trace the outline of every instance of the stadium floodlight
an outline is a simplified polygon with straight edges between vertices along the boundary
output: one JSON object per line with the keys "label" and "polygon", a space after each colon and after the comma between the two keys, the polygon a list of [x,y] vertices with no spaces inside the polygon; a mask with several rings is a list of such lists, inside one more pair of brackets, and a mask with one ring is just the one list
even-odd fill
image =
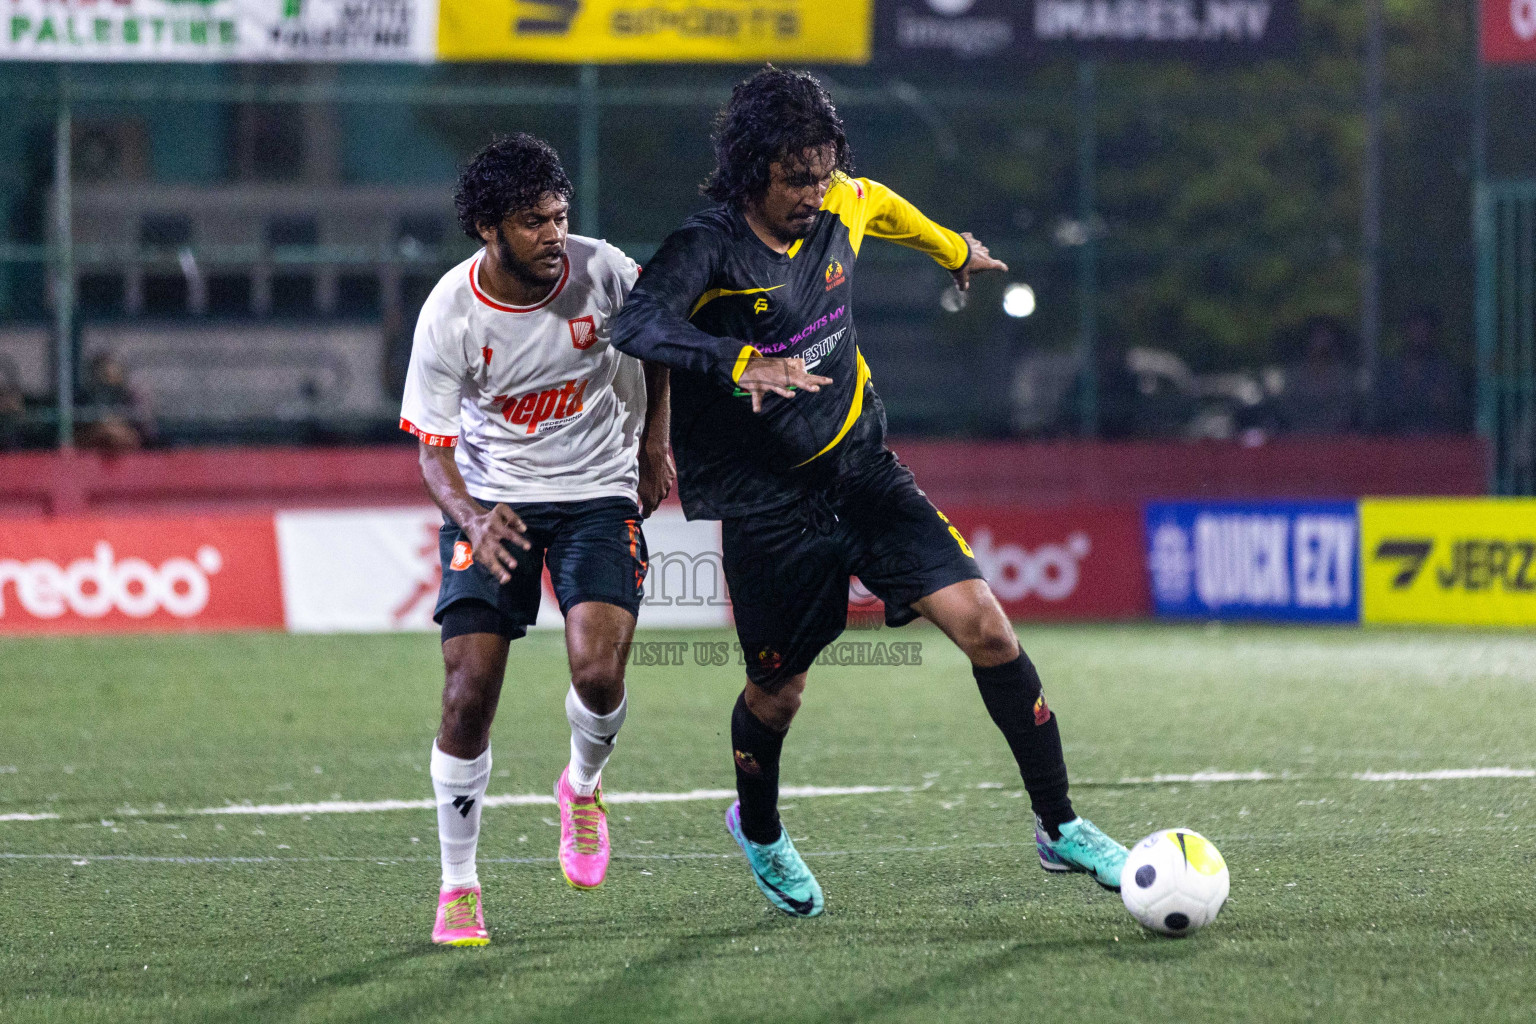
{"label": "stadium floodlight", "polygon": [[1035,312],[1037,304],[1035,292],[1030,285],[1023,283],[1012,283],[1007,286],[1003,295],[1003,309],[1006,315],[1015,318],[1026,318]]}

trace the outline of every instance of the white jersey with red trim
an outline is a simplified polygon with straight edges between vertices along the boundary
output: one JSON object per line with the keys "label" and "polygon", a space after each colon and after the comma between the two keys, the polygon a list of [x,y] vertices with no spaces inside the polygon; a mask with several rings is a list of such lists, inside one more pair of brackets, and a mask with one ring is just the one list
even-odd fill
{"label": "white jersey with red trim", "polygon": [[487,296],[476,277],[484,250],[449,271],[433,289],[418,319],[404,393],[400,426],[429,445],[456,447],[455,460],[472,496],[494,502],[576,501],[617,495],[637,501],[639,440],[645,417],[646,392],[641,362],[609,346],[609,323],[638,277],[639,269],[623,252],[603,241],[570,234],[561,279],[544,301],[529,307],[510,306]]}

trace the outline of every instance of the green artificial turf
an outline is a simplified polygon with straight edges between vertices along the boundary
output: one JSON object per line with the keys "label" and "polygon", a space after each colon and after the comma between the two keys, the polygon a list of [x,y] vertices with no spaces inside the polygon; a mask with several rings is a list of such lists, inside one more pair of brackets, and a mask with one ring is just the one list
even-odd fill
{"label": "green artificial turf", "polygon": [[[933,630],[848,634],[850,641],[921,641],[920,667],[818,668],[784,755],[785,785],[897,785],[901,792],[786,799],[783,817],[828,894],[823,918],[790,921],[760,898],[721,823],[726,800],[612,805],[615,861],[602,891],[574,892],[559,879],[552,807],[491,807],[484,812],[481,873],[493,943],[484,949],[439,950],[428,943],[437,883],[436,823],[431,810],[255,816],[187,813],[224,805],[425,798],[441,671],[435,638],[249,635],[0,641],[0,815],[54,813],[57,820],[0,821],[0,1021],[59,1021],[701,1021],[1528,1021],[1536,1018],[1536,778],[1362,781],[1356,773],[1536,766],[1536,639],[1518,634],[1131,626],[1022,629],[1062,724],[1078,809],[1127,842],[1162,826],[1190,825],[1216,841],[1232,868],[1231,898],[1215,925],[1184,941],[1147,935],[1091,880],[1041,873],[1018,777],[960,656]],[[727,726],[740,669],[696,666],[690,647],[682,665],[631,668],[631,713],[604,781],[609,793],[731,788]],[[516,644],[493,741],[492,794],[547,794],[566,757],[564,647],[546,632]],[[1124,783],[1210,769],[1276,775],[1268,781]],[[644,640],[722,641],[726,633],[650,633]]]}

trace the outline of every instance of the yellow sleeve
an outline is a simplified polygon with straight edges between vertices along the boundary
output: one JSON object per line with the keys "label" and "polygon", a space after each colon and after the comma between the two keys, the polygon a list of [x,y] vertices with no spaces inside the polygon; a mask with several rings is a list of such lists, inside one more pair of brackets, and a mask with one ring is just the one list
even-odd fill
{"label": "yellow sleeve", "polygon": [[927,254],[948,270],[956,270],[965,264],[969,255],[969,246],[957,233],[930,220],[909,202],[887,187],[869,179],[840,177],[829,190],[823,208],[839,215],[849,229],[852,247],[857,255],[865,235],[892,241]]}

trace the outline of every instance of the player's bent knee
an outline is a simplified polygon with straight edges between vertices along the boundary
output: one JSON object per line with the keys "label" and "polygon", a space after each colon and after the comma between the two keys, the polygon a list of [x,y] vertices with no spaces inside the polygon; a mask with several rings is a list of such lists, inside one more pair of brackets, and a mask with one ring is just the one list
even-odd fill
{"label": "player's bent knee", "polygon": [[595,714],[608,714],[615,710],[624,697],[624,673],[622,664],[609,661],[596,661],[572,667],[572,685],[584,705]]}
{"label": "player's bent knee", "polygon": [[454,734],[465,735],[476,734],[489,728],[493,705],[492,698],[486,687],[472,683],[456,685],[451,679],[444,692],[443,701],[443,722]]}
{"label": "player's bent knee", "polygon": [[787,730],[801,707],[803,693],[806,683],[806,675],[802,673],[791,678],[771,691],[750,682],[746,691],[747,707],[764,725],[779,731]]}
{"label": "player's bent knee", "polygon": [[985,667],[1003,664],[1016,658],[1021,651],[1011,624],[995,605],[980,609],[969,624],[961,645],[972,663]]}

